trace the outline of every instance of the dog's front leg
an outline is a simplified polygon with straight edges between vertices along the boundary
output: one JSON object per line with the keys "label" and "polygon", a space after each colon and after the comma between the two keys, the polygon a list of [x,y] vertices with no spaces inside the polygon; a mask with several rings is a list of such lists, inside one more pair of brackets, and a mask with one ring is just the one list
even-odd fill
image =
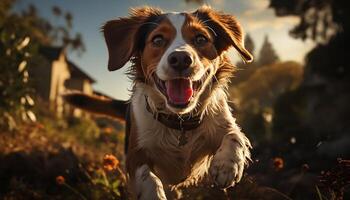
{"label": "dog's front leg", "polygon": [[226,188],[232,186],[241,180],[243,173],[244,167],[250,158],[250,154],[249,149],[251,146],[249,141],[247,137],[241,132],[237,126],[233,125],[231,129],[228,134],[224,135],[220,146],[214,156],[210,165],[209,172],[216,185],[221,188]]}
{"label": "dog's front leg", "polygon": [[137,200],[166,200],[166,197],[161,180],[154,174],[153,174],[148,166],[148,165],[145,164],[136,169],[136,170],[134,178],[135,187],[135,191],[137,196]]}

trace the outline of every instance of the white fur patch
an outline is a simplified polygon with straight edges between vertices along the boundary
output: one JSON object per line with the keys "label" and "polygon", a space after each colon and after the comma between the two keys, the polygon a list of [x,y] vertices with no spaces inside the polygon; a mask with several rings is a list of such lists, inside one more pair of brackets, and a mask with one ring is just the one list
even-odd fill
{"label": "white fur patch", "polygon": [[186,43],[183,38],[181,30],[183,25],[185,21],[185,16],[179,13],[170,13],[166,15],[168,16],[167,17],[174,27],[176,31],[176,35],[170,46],[168,48],[163,55],[157,67],[157,72],[156,72],[159,78],[163,80],[168,80],[172,78],[174,77],[169,77],[170,73],[167,71],[172,70],[168,64],[168,57],[172,52],[181,50],[182,49],[186,46]]}
{"label": "white fur patch", "polygon": [[[156,95],[151,89],[146,86],[142,84],[137,84],[132,98],[132,108],[133,110],[137,128],[138,130],[138,142],[139,146],[143,148],[147,148],[151,149],[155,147],[166,147],[168,148],[172,146],[177,146],[179,131],[167,128],[162,124],[153,118],[152,114],[146,109],[146,103],[145,96]],[[154,108],[156,102],[151,101],[157,98],[149,98],[149,103],[152,108]]]}
{"label": "white fur patch", "polygon": [[240,131],[237,126],[233,125],[233,130],[224,136],[220,147],[217,151],[213,158],[212,162],[210,166],[209,172],[216,185],[222,188],[226,188],[232,186],[240,181],[242,177],[245,165],[250,158],[250,154],[249,150],[250,144],[249,140]]}
{"label": "white fur patch", "polygon": [[137,169],[135,175],[135,183],[137,199],[140,200],[165,200],[167,199],[164,191],[162,183],[158,177],[157,177],[152,173],[147,165],[143,165]]}
{"label": "white fur patch", "polygon": [[163,55],[157,67],[157,75],[160,79],[165,80],[173,79],[174,77],[172,75],[171,71],[173,70],[168,64],[168,57],[172,52],[179,51],[184,51],[189,52],[195,65],[199,65],[200,67],[200,71],[196,73],[193,77],[190,78],[193,80],[198,80],[202,77],[205,72],[201,62],[198,56],[199,55],[194,55],[190,52],[196,52],[192,47],[192,46],[185,42],[182,32],[182,28],[184,24],[186,19],[184,15],[180,13],[168,13],[167,16],[169,20],[172,24],[176,31],[176,35],[170,46],[167,49]]}

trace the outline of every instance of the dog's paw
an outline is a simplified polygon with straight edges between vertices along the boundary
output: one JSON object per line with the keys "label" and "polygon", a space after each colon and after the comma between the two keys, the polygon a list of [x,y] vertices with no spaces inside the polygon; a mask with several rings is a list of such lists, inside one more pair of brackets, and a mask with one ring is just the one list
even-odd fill
{"label": "dog's paw", "polygon": [[138,169],[136,173],[136,186],[137,200],[165,200],[167,199],[164,191],[163,186],[159,178],[151,172],[150,171],[147,165],[144,165]]}
{"label": "dog's paw", "polygon": [[223,189],[233,186],[241,180],[243,174],[244,166],[244,159],[240,158],[236,155],[237,156],[232,156],[233,152],[232,151],[230,156],[227,152],[220,151],[214,156],[209,169],[209,173],[215,184],[219,187]]}

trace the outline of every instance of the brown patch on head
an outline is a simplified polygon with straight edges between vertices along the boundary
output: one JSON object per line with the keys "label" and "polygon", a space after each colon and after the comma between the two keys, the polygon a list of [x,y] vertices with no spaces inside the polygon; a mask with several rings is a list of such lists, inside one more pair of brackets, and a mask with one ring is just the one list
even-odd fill
{"label": "brown patch on head", "polygon": [[[215,59],[218,55],[218,53],[214,45],[215,38],[214,37],[210,32],[204,23],[203,23],[197,18],[189,14],[185,14],[186,18],[185,22],[182,28],[182,34],[185,41],[189,44],[196,50],[199,57],[204,58],[211,60]],[[198,39],[201,39],[199,38],[200,36],[201,38],[207,40],[198,45]]]}
{"label": "brown patch on head", "polygon": [[162,15],[161,11],[157,9],[149,7],[143,7],[141,8],[133,9],[131,12],[129,17],[120,18],[115,20],[108,21],[102,28],[107,46],[109,54],[108,69],[111,71],[116,70],[122,67],[125,63],[129,61],[132,56],[137,52],[140,42],[140,29],[144,26],[153,24],[151,23]]}
{"label": "brown patch on head", "polygon": [[182,35],[184,40],[193,47],[194,52],[198,57],[204,68],[205,66],[205,71],[212,64],[213,60],[217,58],[219,55],[215,45],[215,36],[207,26],[200,20],[194,16],[186,13],[185,16],[186,17],[185,22],[182,28]]}
{"label": "brown patch on head", "polygon": [[203,6],[196,11],[192,15],[199,19],[203,23],[207,25],[210,29],[214,31],[216,35],[215,40],[215,45],[218,52],[220,55],[224,51],[226,51],[229,47],[233,46],[240,54],[242,58],[245,62],[250,62],[253,60],[253,56],[244,48],[243,31],[240,25],[234,16],[215,11],[207,6]]}
{"label": "brown patch on head", "polygon": [[[191,15],[187,14],[186,15],[186,20],[182,28],[182,34],[185,41],[189,44],[195,49],[196,49],[199,56],[211,60],[215,59],[218,55],[218,53],[214,45],[215,38],[213,36],[208,29],[204,23],[203,23],[197,18]],[[207,40],[207,41],[202,44],[197,44],[196,39],[198,39],[198,37],[202,37]]]}
{"label": "brown patch on head", "polygon": [[169,20],[165,17],[157,24],[159,25],[150,32],[149,32],[145,40],[145,44],[144,48],[142,52],[141,61],[142,69],[146,80],[150,80],[151,76],[156,70],[156,68],[162,57],[165,52],[174,39],[176,35],[176,30]]}

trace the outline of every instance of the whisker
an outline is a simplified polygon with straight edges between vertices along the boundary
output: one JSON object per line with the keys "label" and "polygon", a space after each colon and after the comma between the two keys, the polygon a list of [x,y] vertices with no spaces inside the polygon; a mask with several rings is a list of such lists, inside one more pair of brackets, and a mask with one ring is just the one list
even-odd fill
{"label": "whisker", "polygon": [[212,31],[216,38],[218,36],[214,30],[214,28],[213,30],[210,26],[206,25],[205,26],[205,27]]}
{"label": "whisker", "polygon": [[210,21],[214,21],[211,19],[206,19],[208,20],[200,21],[205,24],[206,23]]}
{"label": "whisker", "polygon": [[147,22],[143,23],[139,26],[148,25],[154,25],[158,26],[159,24],[155,22]]}

